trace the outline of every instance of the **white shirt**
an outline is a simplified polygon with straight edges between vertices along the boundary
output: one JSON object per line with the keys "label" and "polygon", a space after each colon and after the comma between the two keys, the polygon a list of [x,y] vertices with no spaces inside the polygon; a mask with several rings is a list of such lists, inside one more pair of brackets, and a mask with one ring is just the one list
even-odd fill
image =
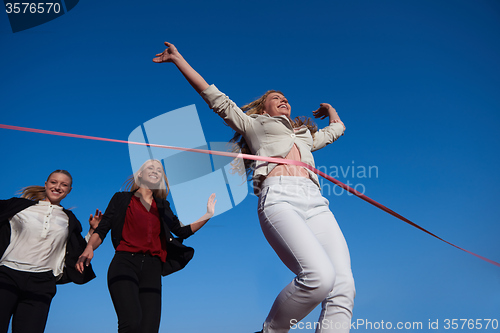
{"label": "white shirt", "polygon": [[[344,126],[340,123],[331,123],[323,129],[319,129],[313,137],[305,125],[294,129],[285,115],[272,117],[267,114],[261,115],[255,114],[248,116],[227,96],[218,90],[216,86],[212,85],[200,93],[210,108],[214,111],[234,130],[243,135],[252,153],[257,156],[280,157],[285,158],[295,144],[298,149],[301,161],[311,166],[315,166],[311,152],[322,148],[338,139],[344,133]],[[278,164],[262,161],[255,161],[254,180],[259,180],[260,176],[267,176]],[[316,174],[307,168],[312,181],[319,187],[319,181]]]}
{"label": "white shirt", "polygon": [[30,272],[43,272],[52,271],[55,277],[60,277],[63,272],[67,241],[69,220],[62,207],[57,205],[54,205],[47,201],[39,201],[38,203],[25,209],[18,213],[9,220],[11,228],[11,236],[10,243],[0,261],[0,265],[4,265],[15,270]]}

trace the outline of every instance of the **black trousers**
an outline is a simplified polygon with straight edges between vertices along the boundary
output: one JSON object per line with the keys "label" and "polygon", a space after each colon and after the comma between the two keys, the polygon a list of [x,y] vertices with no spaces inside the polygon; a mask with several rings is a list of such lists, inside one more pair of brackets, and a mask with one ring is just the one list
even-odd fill
{"label": "black trousers", "polygon": [[0,266],[0,333],[7,333],[11,317],[12,317],[12,333],[43,333],[45,328],[51,302],[56,293],[56,284],[55,278],[52,272],[33,273],[14,270],[4,266]]}
{"label": "black trousers", "polygon": [[108,270],[108,287],[118,318],[118,332],[123,333],[157,333],[159,329],[161,313],[161,271],[162,267],[160,258],[146,254],[123,252],[116,252]]}

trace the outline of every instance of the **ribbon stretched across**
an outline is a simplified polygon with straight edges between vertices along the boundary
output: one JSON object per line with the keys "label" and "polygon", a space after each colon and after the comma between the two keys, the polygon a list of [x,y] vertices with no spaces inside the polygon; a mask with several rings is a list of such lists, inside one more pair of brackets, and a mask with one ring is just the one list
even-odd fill
{"label": "ribbon stretched across", "polygon": [[44,130],[15,126],[0,124],[0,128],[20,131],[37,133],[76,138],[130,144],[146,146],[193,152],[209,154],[230,157],[264,161],[281,164],[291,164],[303,167],[308,169],[330,181],[349,192],[371,204],[422,231],[454,247],[470,254],[476,257],[494,265],[500,267],[500,263],[494,261],[467,250],[443,239],[411,221],[383,205],[343,183],[311,166],[300,161],[269,157],[258,156],[246,154],[198,149],[186,148],[163,145],[135,142],[105,138],[75,134]]}

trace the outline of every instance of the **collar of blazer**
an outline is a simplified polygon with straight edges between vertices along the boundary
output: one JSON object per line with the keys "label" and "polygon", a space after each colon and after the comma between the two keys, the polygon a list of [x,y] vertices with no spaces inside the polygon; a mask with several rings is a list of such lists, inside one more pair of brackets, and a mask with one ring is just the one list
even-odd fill
{"label": "collar of blazer", "polygon": [[[153,199],[155,200],[157,207],[158,210],[163,210],[165,206],[164,203],[167,200],[160,199],[162,198],[157,198],[153,191]],[[130,200],[134,194],[139,190],[137,189],[136,189],[128,193],[132,194],[130,196]]]}

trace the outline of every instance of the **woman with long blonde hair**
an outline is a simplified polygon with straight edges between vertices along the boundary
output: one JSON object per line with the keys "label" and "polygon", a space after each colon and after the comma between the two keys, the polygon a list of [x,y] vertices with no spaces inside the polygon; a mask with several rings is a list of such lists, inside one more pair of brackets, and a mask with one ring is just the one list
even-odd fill
{"label": "woman with long blonde hair", "polygon": [[[182,225],[171,209],[167,197],[169,186],[161,162],[157,160],[147,160],[127,182],[129,191],[115,193],[102,217],[102,220],[79,259],[76,266],[79,271],[83,271],[93,258],[94,252],[100,245],[110,230],[113,244],[116,251],[108,270],[108,287],[118,319],[118,332],[158,333],[161,315],[161,277],[182,269],[193,257],[194,249],[182,244],[182,240],[189,237],[203,226],[213,216],[216,201],[214,193],[208,198],[207,212],[197,220],[189,225]],[[175,238],[172,233],[180,238]]]}
{"label": "woman with long blonde hair", "polygon": [[[252,172],[255,192],[259,197],[258,212],[261,227],[266,238],[282,261],[296,276],[277,297],[263,325],[263,333],[284,333],[306,316],[318,305],[323,304],[316,332],[349,332],[355,291],[347,244],[334,216],[330,210],[328,200],[321,195],[317,175],[308,169],[298,166],[257,161],[246,164],[248,171]],[[329,125],[319,130],[310,121],[299,118],[291,119],[291,107],[283,93],[275,90],[269,91],[259,99],[240,108],[213,85],[209,85],[202,76],[194,70],[171,43],[165,42],[167,48],[152,60],[157,63],[172,62],[207,103],[236,133],[233,141],[238,142],[243,149],[247,148],[251,154],[267,157],[278,157],[300,161],[314,167],[314,160],[311,152],[323,148],[343,135],[345,127],[336,111],[330,104],[322,103],[313,114],[316,118],[329,118]]]}
{"label": "woman with long blonde hair", "polygon": [[[78,258],[87,245],[81,234],[82,225],[71,211],[63,208],[60,203],[72,190],[72,177],[67,170],[56,170],[48,176],[44,186],[29,186],[22,189],[20,198],[15,197],[0,202],[0,333],[6,333],[12,317],[12,333],[28,332],[35,333],[44,331],[51,302],[56,293],[56,285],[71,282],[82,284],[92,280],[96,276],[90,266],[79,272],[74,268]],[[97,210],[96,215],[89,218],[90,228],[86,238],[88,239],[98,225],[101,215]]]}

